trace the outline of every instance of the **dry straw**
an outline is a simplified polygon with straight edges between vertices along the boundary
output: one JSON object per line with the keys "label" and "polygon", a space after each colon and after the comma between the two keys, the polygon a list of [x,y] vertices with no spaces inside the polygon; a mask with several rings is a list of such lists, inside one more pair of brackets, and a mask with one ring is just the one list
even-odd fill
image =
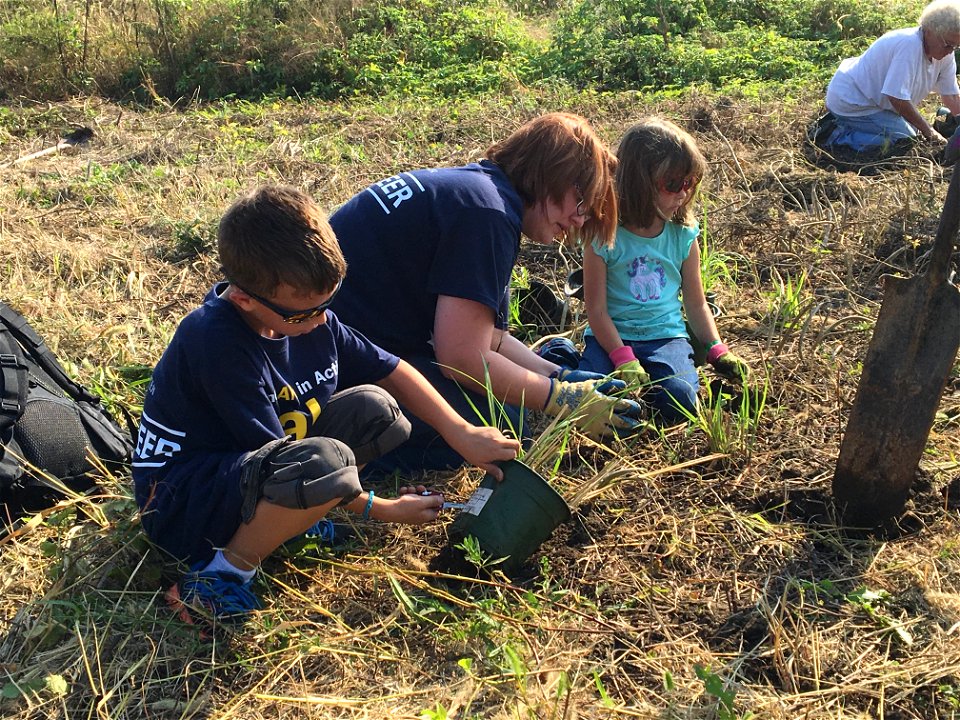
{"label": "dry straw", "polygon": [[[30,519],[0,544],[0,715],[6,718],[491,718],[808,718],[930,720],[960,713],[960,523],[957,515],[960,391],[955,373],[948,386],[907,515],[880,533],[846,528],[836,520],[828,492],[832,466],[881,294],[877,281],[882,272],[914,273],[933,234],[945,184],[942,170],[919,156],[859,177],[809,164],[800,141],[820,96],[799,107],[773,97],[738,95],[724,100],[693,92],[682,99],[643,104],[689,127],[711,163],[701,191],[710,202],[710,238],[715,247],[738,258],[733,276],[718,287],[723,338],[767,381],[768,393],[748,451],[711,451],[709,434],[698,425],[601,445],[563,432],[536,462],[579,510],[517,577],[507,579],[449,566],[445,523],[415,528],[356,522],[364,541],[338,556],[319,549],[269,559],[256,588],[265,606],[232,638],[204,644],[157,600],[176,569],[141,534],[127,477],[105,477],[102,500],[73,498]],[[328,209],[390,172],[475,159],[482,148],[539,111],[560,106],[587,115],[611,142],[637,117],[635,95],[536,100],[524,93],[456,107],[401,104],[226,103],[201,108],[139,109],[94,100],[5,108],[1,162],[44,148],[70,126],[91,126],[96,139],[73,154],[51,155],[0,170],[0,267],[5,298],[26,313],[60,356],[74,360],[77,377],[136,409],[143,389],[128,382],[155,363],[178,321],[219,277],[209,235],[223,209],[242,191],[261,182],[285,182],[308,190]],[[562,288],[566,263],[524,244],[520,259],[533,275]],[[450,497],[466,497],[480,475],[470,469],[425,479]],[[769,303],[806,272],[789,324]]]}

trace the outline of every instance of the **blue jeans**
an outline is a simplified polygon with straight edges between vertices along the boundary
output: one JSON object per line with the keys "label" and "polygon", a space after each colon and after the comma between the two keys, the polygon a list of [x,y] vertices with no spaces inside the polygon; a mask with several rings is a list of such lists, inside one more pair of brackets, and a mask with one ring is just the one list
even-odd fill
{"label": "blue jeans", "polygon": [[[461,467],[465,460],[445,442],[435,429],[415,416],[401,404],[400,408],[412,425],[410,438],[403,444],[367,465],[360,475],[363,480],[378,480],[394,472],[409,475],[428,470],[444,470]],[[515,406],[504,405],[501,412],[495,403],[492,417],[487,397],[477,392],[472,392],[451,379],[444,377],[434,356],[413,356],[407,355],[404,359],[421,373],[459,415],[475,426],[494,425],[507,432],[511,426],[516,433],[528,434],[526,412]]]}
{"label": "blue jeans", "polygon": [[[661,424],[669,425],[687,421],[687,416],[679,409],[678,405],[692,414],[696,413],[699,378],[694,362],[693,348],[687,338],[668,338],[649,341],[633,341],[624,343],[631,347],[640,363],[651,377],[651,387],[642,398],[654,412],[654,420]],[[585,346],[578,369],[607,374],[615,370],[606,352],[592,334],[585,337]]]}
{"label": "blue jeans", "polygon": [[885,147],[901,139],[914,139],[917,135],[916,129],[893,110],[882,110],[869,115],[854,117],[843,116],[833,113],[836,119],[837,127],[827,141],[827,145],[837,145],[851,148],[859,152]]}

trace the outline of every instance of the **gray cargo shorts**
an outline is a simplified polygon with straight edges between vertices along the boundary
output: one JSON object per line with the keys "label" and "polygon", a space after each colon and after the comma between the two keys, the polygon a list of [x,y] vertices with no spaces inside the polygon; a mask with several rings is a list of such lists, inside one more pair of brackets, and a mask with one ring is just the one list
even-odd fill
{"label": "gray cargo shorts", "polygon": [[323,505],[337,499],[340,505],[347,504],[357,497],[362,490],[359,479],[359,467],[379,457],[402,444],[410,435],[410,424],[391,395],[376,385],[361,385],[334,394],[322,411],[313,429],[315,435],[301,440],[283,438],[269,443],[243,460],[241,470],[241,489],[243,496],[241,515],[244,522],[251,521],[260,498],[284,507],[302,509]]}

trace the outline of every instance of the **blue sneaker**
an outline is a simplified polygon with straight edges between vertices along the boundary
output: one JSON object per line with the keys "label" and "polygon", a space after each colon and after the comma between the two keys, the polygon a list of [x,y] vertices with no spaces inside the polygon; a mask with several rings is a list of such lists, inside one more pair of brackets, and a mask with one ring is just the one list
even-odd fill
{"label": "blue sneaker", "polygon": [[325,518],[318,521],[312,526],[305,531],[304,536],[309,539],[315,539],[327,544],[334,544],[337,536],[337,526],[330,520]]}
{"label": "blue sneaker", "polygon": [[242,623],[251,612],[260,608],[261,604],[252,590],[252,580],[244,582],[241,577],[232,573],[219,571],[201,572],[196,565],[192,572],[188,573],[169,589],[165,595],[166,601],[182,621],[188,624],[196,624],[198,620],[214,626],[219,623],[236,624]]}
{"label": "blue sneaker", "polygon": [[305,531],[302,535],[292,538],[284,543],[285,549],[297,551],[303,548],[301,546],[311,543],[335,549],[345,545],[356,535],[350,526],[333,523],[330,519],[323,518]]}

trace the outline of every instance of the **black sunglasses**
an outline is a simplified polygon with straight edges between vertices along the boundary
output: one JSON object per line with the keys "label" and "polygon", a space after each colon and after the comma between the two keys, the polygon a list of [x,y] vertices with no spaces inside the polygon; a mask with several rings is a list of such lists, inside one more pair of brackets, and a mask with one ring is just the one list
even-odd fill
{"label": "black sunglasses", "polygon": [[699,182],[699,179],[692,176],[684,178],[680,178],[662,179],[660,184],[662,189],[670,193],[675,194],[687,191]]}
{"label": "black sunglasses", "polygon": [[288,324],[300,324],[308,320],[321,316],[331,305],[342,284],[343,278],[341,278],[326,301],[313,308],[302,310],[290,310],[279,306],[259,295],[244,288],[236,283],[231,281],[233,285],[281,317]]}

